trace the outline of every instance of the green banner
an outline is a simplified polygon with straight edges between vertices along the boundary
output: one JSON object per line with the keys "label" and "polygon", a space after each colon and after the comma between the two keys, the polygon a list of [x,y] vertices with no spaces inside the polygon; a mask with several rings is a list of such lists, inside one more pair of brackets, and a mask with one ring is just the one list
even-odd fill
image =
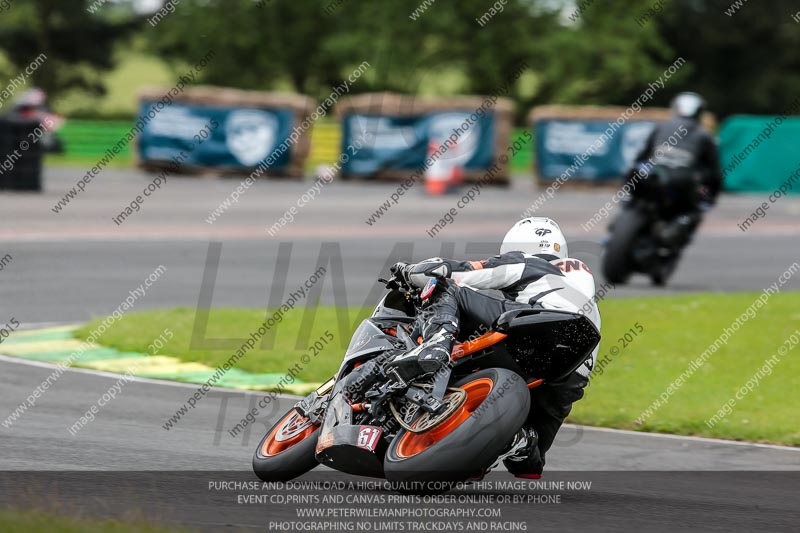
{"label": "green banner", "polygon": [[[719,136],[721,163],[725,179],[725,189],[733,191],[772,191],[777,189],[797,170],[800,163],[800,152],[797,147],[800,143],[800,117],[764,116],[746,116],[742,115],[729,118],[722,125]],[[794,187],[790,192],[798,193],[800,187]]]}

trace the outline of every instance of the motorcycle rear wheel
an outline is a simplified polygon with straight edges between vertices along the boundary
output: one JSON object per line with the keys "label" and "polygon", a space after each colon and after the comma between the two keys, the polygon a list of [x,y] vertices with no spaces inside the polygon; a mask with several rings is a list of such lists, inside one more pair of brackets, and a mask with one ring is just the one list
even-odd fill
{"label": "motorcycle rear wheel", "polygon": [[660,263],[656,264],[650,274],[651,280],[654,286],[663,287],[676,268],[679,257],[677,251],[673,256],[663,259]]}
{"label": "motorcycle rear wheel", "polygon": [[386,479],[393,482],[408,483],[446,481],[464,481],[488,468],[507,447],[526,420],[530,407],[530,393],[523,378],[514,372],[499,368],[490,368],[471,374],[450,385],[466,391],[466,399],[447,419],[429,430],[417,434],[403,429],[395,436],[386,453],[384,464]]}

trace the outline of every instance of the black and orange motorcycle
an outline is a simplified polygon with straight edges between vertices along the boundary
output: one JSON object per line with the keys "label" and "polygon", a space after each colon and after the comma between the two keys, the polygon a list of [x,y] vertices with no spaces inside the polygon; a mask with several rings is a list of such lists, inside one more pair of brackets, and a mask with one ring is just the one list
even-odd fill
{"label": "black and orange motorcycle", "polygon": [[432,278],[424,289],[413,289],[395,277],[390,280],[380,280],[389,290],[370,316],[355,331],[337,374],[293,407],[264,435],[253,457],[253,468],[258,477],[266,481],[286,481],[302,475],[320,464],[350,474],[382,478],[395,482],[463,481],[479,475],[504,456],[529,414],[530,389],[568,375],[587,359],[599,341],[600,333],[588,317],[575,313],[531,308],[506,312],[483,335],[461,340],[452,350],[451,363],[439,371],[405,383],[394,369],[386,370],[386,363],[417,346],[421,340],[422,310],[427,300],[448,280]]}

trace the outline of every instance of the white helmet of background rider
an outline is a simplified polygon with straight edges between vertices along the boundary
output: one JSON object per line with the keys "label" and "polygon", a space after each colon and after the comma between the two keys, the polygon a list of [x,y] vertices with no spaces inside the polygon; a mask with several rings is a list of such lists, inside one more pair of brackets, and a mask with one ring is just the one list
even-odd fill
{"label": "white helmet of background rider", "polygon": [[706,102],[699,94],[692,92],[682,92],[675,96],[672,101],[670,106],[674,117],[691,119],[697,121],[699,120],[706,107]]}
{"label": "white helmet of background rider", "polygon": [[557,223],[550,218],[542,217],[529,217],[519,221],[508,231],[503,240],[500,250],[501,254],[514,251],[519,251],[530,254],[550,254],[562,259],[568,257],[567,242]]}

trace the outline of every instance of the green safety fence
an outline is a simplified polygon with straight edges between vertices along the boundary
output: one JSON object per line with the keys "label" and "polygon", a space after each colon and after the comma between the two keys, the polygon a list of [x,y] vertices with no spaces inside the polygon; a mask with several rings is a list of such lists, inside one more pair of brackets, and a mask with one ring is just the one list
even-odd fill
{"label": "green safety fence", "polygon": [[[126,121],[112,121],[72,120],[68,119],[59,133],[65,144],[65,154],[49,155],[47,161],[52,164],[71,164],[85,166],[92,166],[105,155],[106,150],[115,145],[130,131],[133,123]],[[126,145],[112,161],[109,166],[132,166],[134,158],[133,154],[134,146]]]}

